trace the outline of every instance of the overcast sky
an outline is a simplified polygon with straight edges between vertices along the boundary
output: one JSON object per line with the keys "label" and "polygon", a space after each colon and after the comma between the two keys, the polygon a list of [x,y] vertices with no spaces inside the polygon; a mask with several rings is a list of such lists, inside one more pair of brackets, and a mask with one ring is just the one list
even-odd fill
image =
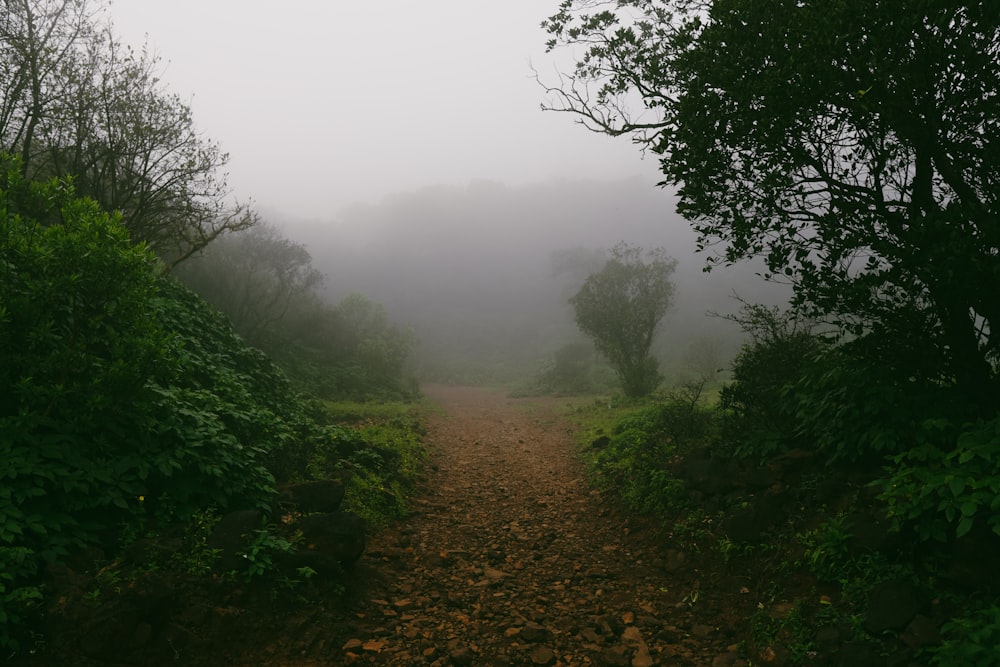
{"label": "overcast sky", "polygon": [[[545,94],[532,78],[532,63],[544,77],[555,78],[557,57],[544,52],[545,33],[538,24],[557,9],[558,0],[384,0],[377,2],[321,0],[114,0],[110,11],[120,37],[136,46],[147,40],[165,62],[163,78],[170,90],[190,101],[198,128],[230,153],[230,185],[239,199],[253,198],[261,208],[297,218],[330,219],[346,204],[378,201],[386,194],[439,184],[462,185],[474,180],[490,180],[516,186],[556,179],[617,179],[638,176],[656,182],[656,159],[643,156],[627,139],[613,139],[586,131],[565,114],[539,110]],[[561,55],[562,65],[567,67],[569,54]]]}

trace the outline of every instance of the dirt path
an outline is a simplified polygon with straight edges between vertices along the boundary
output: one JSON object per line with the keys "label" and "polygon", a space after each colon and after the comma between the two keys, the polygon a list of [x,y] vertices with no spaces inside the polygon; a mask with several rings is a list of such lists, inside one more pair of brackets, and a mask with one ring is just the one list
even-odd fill
{"label": "dirt path", "polygon": [[624,665],[732,665],[737,661],[716,628],[693,621],[679,592],[671,590],[661,557],[628,528],[613,508],[585,484],[583,468],[574,455],[570,427],[559,419],[555,401],[513,400],[488,390],[431,386],[424,393],[444,410],[428,421],[428,441],[434,451],[425,491],[413,500],[414,513],[404,526],[373,537],[361,568],[373,574],[364,596],[356,601],[343,644],[325,647],[338,664],[431,665]]}

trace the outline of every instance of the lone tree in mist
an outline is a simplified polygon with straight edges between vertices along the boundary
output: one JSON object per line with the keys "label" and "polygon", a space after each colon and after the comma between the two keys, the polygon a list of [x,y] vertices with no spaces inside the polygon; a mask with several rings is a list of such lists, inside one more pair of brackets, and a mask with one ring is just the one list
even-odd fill
{"label": "lone tree in mist", "polygon": [[657,388],[662,378],[657,360],[649,356],[657,326],[671,305],[674,289],[670,277],[676,266],[676,260],[668,257],[662,248],[647,251],[621,242],[612,249],[610,258],[600,271],[589,276],[576,294],[569,300],[575,311],[575,320],[581,331],[593,340],[598,350],[607,357],[616,370],[626,396],[639,397],[647,395]]}

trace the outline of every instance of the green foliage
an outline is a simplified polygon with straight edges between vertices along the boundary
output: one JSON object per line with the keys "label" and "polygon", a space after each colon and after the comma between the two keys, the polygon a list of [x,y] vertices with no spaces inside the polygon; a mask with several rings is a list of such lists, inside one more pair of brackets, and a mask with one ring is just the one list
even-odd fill
{"label": "green foliage", "polygon": [[134,241],[144,241],[163,260],[174,265],[210,242],[224,231],[247,228],[256,218],[246,205],[233,204],[223,171],[229,156],[197,130],[190,107],[181,97],[164,90],[160,59],[151,48],[134,49],[119,42],[103,18],[106,3],[99,0],[47,1],[29,0],[4,6],[0,43],[0,149],[23,157],[22,173],[35,180],[72,176],[78,192],[97,201],[104,211],[120,211],[122,223]]}
{"label": "green foliage", "polygon": [[980,665],[984,666],[996,664],[997,648],[1000,644],[1000,605],[992,604],[970,612],[963,616],[951,620],[943,626],[943,642],[938,646],[930,649],[931,659],[930,664],[936,667],[950,667],[962,665]]}
{"label": "green foliage", "polygon": [[253,539],[241,555],[245,559],[247,566],[245,573],[246,578],[250,580],[275,574],[278,569],[278,560],[282,554],[293,554],[297,550],[294,543],[276,533],[273,526],[266,526],[255,531]]}
{"label": "green foliage", "polygon": [[566,396],[593,394],[613,390],[616,384],[613,370],[595,356],[594,346],[590,342],[578,341],[561,345],[554,353],[552,361],[546,363],[541,371],[529,382],[519,387],[511,393],[515,396],[559,395]]}
{"label": "green foliage", "polygon": [[417,385],[409,373],[407,361],[417,341],[411,329],[391,324],[382,306],[359,294],[352,294],[333,307],[314,298],[302,299],[295,303],[283,319],[257,336],[257,344],[285,370],[301,391],[322,399],[366,401],[394,401],[411,399],[420,394]]}
{"label": "green foliage", "polygon": [[959,430],[946,422],[938,420],[925,423],[919,440],[910,449],[893,457],[885,478],[879,482],[882,500],[886,502],[897,525],[913,525],[921,539],[945,541],[953,531],[958,538],[969,532],[978,520],[1000,536],[1000,417],[989,421],[970,424]]}
{"label": "green foliage", "polygon": [[850,527],[845,524],[845,520],[841,515],[831,518],[815,529],[798,535],[797,539],[805,548],[805,562],[810,571],[815,575],[819,581],[844,583],[849,575],[845,570],[845,565],[850,559],[849,543],[851,538]]}
{"label": "green foliage", "polygon": [[345,481],[344,510],[355,512],[373,526],[382,526],[407,515],[406,498],[419,474],[425,457],[422,436],[424,432],[415,407],[411,404],[337,403],[329,405],[329,418],[336,421],[354,422],[350,425],[331,425],[326,427],[307,464],[308,473],[315,478],[343,477]]}
{"label": "green foliage", "polygon": [[939,415],[954,413],[954,408],[946,391],[910,382],[879,372],[879,368],[859,358],[850,344],[830,349],[817,356],[796,381],[787,387],[783,397],[783,411],[794,419],[796,438],[807,446],[823,452],[832,460],[881,462],[884,458],[914,446],[919,435],[921,421]]}
{"label": "green foliage", "polygon": [[6,160],[0,203],[0,346],[8,352],[0,357],[0,457],[5,463],[0,480],[0,548],[22,565],[10,568],[4,594],[9,603],[28,600],[39,563],[58,559],[89,543],[113,541],[121,526],[160,525],[189,518],[203,508],[266,507],[275,485],[268,464],[285,474],[284,466],[318,430],[283,375],[263,354],[244,345],[223,318],[188,290],[156,274],[154,258],[144,247],[133,245],[116,219],[101,212],[92,201],[76,198],[70,185],[59,181],[43,185],[21,181],[15,162]]}
{"label": "green foliage", "polygon": [[780,646],[785,647],[789,653],[790,664],[803,664],[815,649],[813,628],[806,618],[806,613],[800,604],[796,604],[786,612],[774,613],[770,610],[762,610],[753,615],[750,622],[751,628],[751,635],[756,646],[762,648]]}
{"label": "green foliage", "polygon": [[638,406],[627,410],[608,413],[605,408],[596,403],[583,418],[597,424],[616,414],[612,422],[589,433],[607,433],[591,451],[589,464],[601,484],[616,491],[630,506],[643,513],[665,516],[687,503],[683,483],[673,475],[669,467],[671,460],[686,449],[703,444],[710,436],[714,427],[713,411],[699,403],[700,393],[693,387],[674,392],[655,404]]}
{"label": "green foliage", "polygon": [[18,630],[34,615],[38,613],[43,599],[42,589],[37,585],[24,582],[33,580],[37,569],[36,556],[30,548],[2,546],[8,542],[4,539],[0,544],[0,650],[15,652],[20,648],[21,642]]}
{"label": "green foliage", "polygon": [[208,547],[208,541],[213,529],[221,518],[217,510],[211,507],[200,510],[193,515],[185,528],[181,549],[172,557],[170,565],[178,571],[195,576],[202,576],[210,574],[220,554],[220,549]]}
{"label": "green foliage", "polygon": [[674,288],[669,278],[676,266],[676,261],[668,257],[662,248],[644,252],[639,248],[620,243],[611,250],[611,257],[600,271],[589,276],[570,302],[574,309],[576,322],[581,331],[592,339],[597,349],[607,357],[618,373],[624,393],[630,397],[646,396],[656,389],[662,380],[657,360],[649,356],[657,326],[671,304]]}

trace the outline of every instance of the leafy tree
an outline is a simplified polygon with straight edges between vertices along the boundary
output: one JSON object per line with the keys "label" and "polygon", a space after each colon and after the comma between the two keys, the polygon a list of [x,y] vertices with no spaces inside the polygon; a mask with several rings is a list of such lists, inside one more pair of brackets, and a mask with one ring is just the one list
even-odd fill
{"label": "leafy tree", "polygon": [[181,262],[225,232],[248,228],[257,220],[248,204],[231,203],[223,170],[229,158],[215,142],[205,139],[195,126],[191,109],[179,96],[164,91],[158,75],[159,59],[144,48],[137,53],[117,40],[110,26],[96,20],[105,3],[100,0],[23,0],[5,3],[0,28],[0,149],[21,156],[24,175],[40,181],[55,176],[73,176],[77,192],[96,200],[104,210],[119,212],[134,241],[143,241],[171,266]]}
{"label": "leafy tree", "polygon": [[593,340],[598,350],[607,357],[616,370],[626,395],[632,397],[644,396],[655,390],[661,380],[657,361],[649,355],[658,324],[670,306],[674,290],[670,277],[676,266],[676,260],[668,257],[662,247],[645,252],[640,248],[621,243],[612,249],[611,256],[600,271],[589,276],[570,302],[574,309],[576,322],[581,331]]}
{"label": "leafy tree", "polygon": [[636,142],[660,155],[665,184],[678,186],[679,211],[695,224],[701,248],[721,247],[715,261],[733,262],[757,256],[765,260],[771,277],[793,282],[798,306],[854,335],[884,342],[870,347],[870,360],[916,382],[953,384],[969,402],[989,412],[998,406],[997,374],[1000,352],[1000,149],[1000,3],[958,3],[947,0],[902,3],[885,0],[617,0],[566,0],[546,23],[550,50],[566,45],[583,49],[573,70],[555,86],[546,86],[553,98],[547,107],[575,115],[587,128],[612,135],[631,135]]}
{"label": "leafy tree", "polygon": [[333,310],[335,328],[328,333],[333,337],[329,345],[340,353],[341,390],[349,395],[361,397],[380,386],[398,391],[406,393],[401,384],[407,359],[416,343],[416,337],[409,328],[396,326],[389,322],[383,306],[358,293],[353,293],[341,300]]}
{"label": "leafy tree", "polygon": [[268,333],[272,333],[275,326],[285,318],[290,309],[306,300],[311,308],[316,302],[309,298],[325,276],[312,266],[311,258],[305,247],[284,237],[277,228],[266,223],[259,223],[251,229],[221,237],[197,257],[178,268],[176,275],[231,319],[236,330],[252,344],[261,345]]}

